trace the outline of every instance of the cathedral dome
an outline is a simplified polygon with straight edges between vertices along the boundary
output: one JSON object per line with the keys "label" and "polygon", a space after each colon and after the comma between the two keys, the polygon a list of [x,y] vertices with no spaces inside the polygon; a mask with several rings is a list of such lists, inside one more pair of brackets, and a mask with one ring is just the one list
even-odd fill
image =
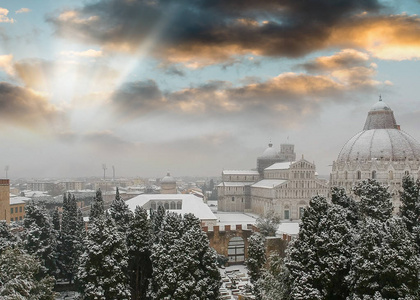
{"label": "cathedral dome", "polygon": [[372,129],[370,130],[365,130],[358,133],[347,142],[342,149],[338,157],[338,162],[346,161],[365,160],[379,159],[396,161],[401,160],[420,160],[420,145],[416,140],[406,133],[397,129]]}
{"label": "cathedral dome", "polygon": [[172,176],[171,178],[169,171],[166,176],[162,178],[161,183],[176,183],[176,181]]}
{"label": "cathedral dome", "polygon": [[268,146],[269,147],[265,149],[263,153],[260,157],[261,158],[268,158],[266,159],[277,158],[278,156],[278,155],[276,151],[272,146],[273,146],[271,142]]}
{"label": "cathedral dome", "polygon": [[379,159],[396,161],[407,160],[420,160],[420,145],[416,140],[406,133],[400,130],[400,127],[396,123],[392,109],[380,98],[378,102],[374,104],[368,114],[363,130],[350,139],[343,147],[338,157],[338,162]]}

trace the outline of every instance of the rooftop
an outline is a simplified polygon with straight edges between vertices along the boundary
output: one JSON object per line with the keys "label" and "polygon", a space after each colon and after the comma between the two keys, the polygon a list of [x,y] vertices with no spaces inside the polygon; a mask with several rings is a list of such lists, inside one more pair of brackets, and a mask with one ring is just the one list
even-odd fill
{"label": "rooftop", "polygon": [[288,181],[286,180],[275,180],[266,179],[259,181],[252,185],[252,187],[263,188],[273,188],[277,186],[286,182]]}

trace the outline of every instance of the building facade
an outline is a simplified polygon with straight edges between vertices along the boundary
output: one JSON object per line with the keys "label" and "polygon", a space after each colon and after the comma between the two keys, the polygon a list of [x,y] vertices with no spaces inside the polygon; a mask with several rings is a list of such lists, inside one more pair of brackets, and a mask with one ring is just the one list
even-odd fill
{"label": "building facade", "polygon": [[263,215],[270,211],[274,211],[280,215],[282,219],[287,220],[300,219],[304,208],[308,206],[310,198],[315,195],[320,194],[328,196],[329,190],[327,183],[317,178],[315,164],[308,161],[303,158],[297,161],[294,151],[294,146],[290,144],[281,145],[280,153],[276,152],[270,143],[268,147],[261,156],[257,158],[257,170],[231,170],[222,172],[222,181],[218,186],[218,210],[232,212],[250,212]]}
{"label": "building facade", "polygon": [[333,162],[332,171],[330,175],[330,180],[331,186],[341,186],[346,188],[347,192],[351,192],[352,186],[358,181],[366,179],[375,179],[382,183],[389,185],[389,192],[392,194],[395,211],[398,211],[400,206],[399,192],[401,188],[402,179],[404,175],[409,175],[416,179],[420,178],[420,144],[408,134],[401,130],[400,126],[396,122],[393,112],[389,106],[380,98],[378,102],[374,104],[368,114],[363,130],[350,139],[343,147],[336,161]]}

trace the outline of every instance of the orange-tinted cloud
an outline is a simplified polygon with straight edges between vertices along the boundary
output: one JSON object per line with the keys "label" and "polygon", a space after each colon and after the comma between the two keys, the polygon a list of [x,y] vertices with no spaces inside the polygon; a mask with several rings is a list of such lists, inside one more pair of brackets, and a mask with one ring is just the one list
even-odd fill
{"label": "orange-tinted cloud", "polygon": [[12,18],[9,18],[8,16],[9,10],[4,8],[1,8],[0,6],[0,23],[13,23],[16,21]]}
{"label": "orange-tinted cloud", "polygon": [[42,95],[31,89],[21,87],[4,82],[0,82],[0,119],[3,124],[12,124],[33,129],[35,128],[51,126],[63,117],[62,112],[55,106],[49,103],[47,99]]}

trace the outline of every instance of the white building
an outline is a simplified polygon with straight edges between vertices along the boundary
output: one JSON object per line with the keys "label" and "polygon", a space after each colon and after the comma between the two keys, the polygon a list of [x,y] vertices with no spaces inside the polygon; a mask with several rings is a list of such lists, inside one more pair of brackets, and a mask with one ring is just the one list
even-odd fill
{"label": "white building", "polygon": [[187,213],[191,213],[201,220],[203,226],[207,226],[211,227],[217,224],[217,219],[208,206],[204,203],[202,198],[197,197],[191,194],[143,194],[126,201],[126,203],[129,207],[130,210],[134,212],[136,207],[140,206],[148,210],[156,210],[159,206],[163,206],[168,211],[177,213],[183,215]]}
{"label": "white building", "polygon": [[400,205],[399,196],[398,192],[401,188],[401,182],[404,175],[411,175],[415,179],[420,178],[420,144],[408,134],[401,130],[399,125],[397,125],[393,112],[389,106],[380,98],[378,102],[372,107],[368,114],[363,130],[350,139],[343,147],[336,161],[333,162],[332,171],[330,177],[331,186],[343,186],[349,192],[355,182],[368,178],[375,179],[390,186],[389,190],[393,196],[393,206],[398,209]]}
{"label": "white building", "polygon": [[308,161],[303,158],[297,161],[286,161],[291,159],[295,160],[296,155],[293,151],[293,145],[287,144],[281,145],[281,149],[280,153],[276,153],[270,142],[269,146],[257,160],[257,170],[226,170],[222,172],[222,181],[218,186],[218,207],[219,211],[235,212],[250,212],[262,215],[272,210],[280,214],[281,218],[286,220],[293,219],[300,219],[304,209],[309,203],[310,198],[315,195],[320,194],[328,196],[329,190],[326,182],[318,179],[314,164]]}

